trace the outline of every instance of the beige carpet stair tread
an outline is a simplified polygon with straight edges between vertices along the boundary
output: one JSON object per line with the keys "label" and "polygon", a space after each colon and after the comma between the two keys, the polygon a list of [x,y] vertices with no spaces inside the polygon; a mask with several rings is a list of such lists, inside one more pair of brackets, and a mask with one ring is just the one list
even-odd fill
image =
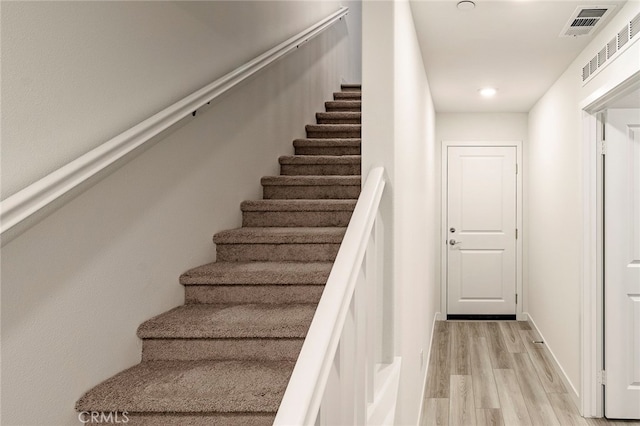
{"label": "beige carpet stair tread", "polygon": [[305,127],[306,135],[309,138],[361,138],[361,124],[310,124]]}
{"label": "beige carpet stair tread", "polygon": [[281,156],[278,162],[282,165],[325,165],[348,164],[361,164],[361,156],[357,155],[332,156],[314,155],[294,155],[292,156]]}
{"label": "beige carpet stair tread", "polygon": [[184,273],[180,278],[180,283],[184,285],[230,285],[237,284],[258,285],[262,284],[273,285],[289,285],[310,284],[321,285],[325,284],[332,267],[332,262],[221,262],[214,262],[194,268]]}
{"label": "beige carpet stair tread", "polygon": [[299,186],[329,186],[331,185],[346,186],[360,185],[361,181],[361,176],[266,176],[261,179],[261,184],[264,186],[278,186],[282,185]]}
{"label": "beige carpet stair tread", "polygon": [[276,413],[295,363],[288,361],[154,361],[142,363],[120,373],[92,389],[80,398],[76,405],[77,411],[106,411],[192,413]]}
{"label": "beige carpet stair tread", "polygon": [[307,131],[335,132],[358,132],[362,129],[360,124],[309,124],[305,126]]}
{"label": "beige carpet stair tread", "polygon": [[361,138],[304,138],[302,139],[297,139],[293,141],[294,147],[306,147],[310,146],[319,147],[361,147]]}
{"label": "beige carpet stair tread", "polygon": [[361,92],[357,91],[346,91],[342,92],[338,92],[334,93],[334,99],[337,100],[347,100],[345,99],[354,100],[360,100],[361,98]]}
{"label": "beige carpet stair tread", "polygon": [[[275,419],[275,413],[134,413],[128,412],[128,418],[130,421],[125,425],[138,426],[210,426],[214,425],[235,426],[272,426]],[[106,423],[110,425],[113,423]]]}
{"label": "beige carpet stair tread", "polygon": [[333,101],[329,101],[325,102],[325,107],[327,111],[361,111],[361,100],[356,101],[352,100],[335,100]]}
{"label": "beige carpet stair tread", "polygon": [[280,211],[284,212],[299,211],[304,212],[308,211],[312,212],[319,211],[353,211],[356,204],[356,200],[344,200],[338,199],[334,200],[328,199],[322,200],[266,200],[244,201],[241,205],[241,210],[246,212],[251,211],[264,212],[262,211],[275,212]]}
{"label": "beige carpet stair tread", "polygon": [[333,111],[329,112],[316,112],[316,118],[329,119],[335,119],[339,118],[344,119],[348,118],[349,119],[360,119],[362,114],[358,111]]}
{"label": "beige carpet stair tread", "polygon": [[361,91],[361,84],[353,83],[344,83],[346,84],[341,84],[341,89],[344,91]]}
{"label": "beige carpet stair tread", "polygon": [[347,227],[296,227],[292,228],[288,227],[244,227],[223,231],[215,234],[213,239],[215,244],[328,244],[340,244]]}
{"label": "beige carpet stair tread", "polygon": [[227,338],[303,338],[306,334],[316,308],[315,304],[292,304],[280,305],[258,304],[219,305],[199,304],[183,305],[149,320],[140,325],[137,333],[140,338],[147,339],[172,338],[186,339]]}
{"label": "beige carpet stair tread", "polygon": [[328,112],[320,112],[316,113],[316,120],[318,124],[342,123],[347,124],[361,124],[361,119],[362,119],[360,111],[330,111]]}

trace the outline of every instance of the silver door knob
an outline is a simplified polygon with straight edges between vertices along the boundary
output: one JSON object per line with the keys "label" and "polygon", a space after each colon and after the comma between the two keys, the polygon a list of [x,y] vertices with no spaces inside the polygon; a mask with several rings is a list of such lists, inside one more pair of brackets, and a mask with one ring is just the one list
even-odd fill
{"label": "silver door knob", "polygon": [[458,244],[459,244],[463,243],[461,241],[457,241],[453,239],[449,240],[449,242],[450,246],[454,246]]}

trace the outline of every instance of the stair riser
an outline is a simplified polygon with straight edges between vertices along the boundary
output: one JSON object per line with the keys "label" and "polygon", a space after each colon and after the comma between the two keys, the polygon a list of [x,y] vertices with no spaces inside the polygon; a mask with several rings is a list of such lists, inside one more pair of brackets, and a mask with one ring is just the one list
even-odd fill
{"label": "stair riser", "polygon": [[359,118],[333,118],[317,117],[317,124],[361,124],[361,119]]}
{"label": "stair riser", "polygon": [[295,155],[330,155],[334,156],[353,155],[361,155],[361,151],[360,147],[327,147],[299,146],[295,148]]}
{"label": "stair riser", "polygon": [[343,112],[350,111],[361,112],[361,103],[356,103],[355,105],[347,103],[339,102],[325,102],[325,108],[327,112]]}
{"label": "stair riser", "polygon": [[334,100],[338,101],[339,100],[361,100],[361,92],[349,91],[347,92],[342,92],[334,93]]}
{"label": "stair riser", "polygon": [[335,258],[340,245],[328,243],[326,244],[217,244],[217,261],[297,261],[303,262],[306,261],[333,261]]}
{"label": "stair riser", "polygon": [[361,168],[359,164],[324,164],[302,165],[296,165],[288,164],[286,165],[281,165],[281,175],[308,175],[312,176],[325,175],[361,175]]}
{"label": "stair riser", "polygon": [[243,227],[321,227],[348,226],[352,213],[351,211],[317,211],[313,212],[243,212]]}
{"label": "stair riser", "polygon": [[357,130],[353,130],[338,130],[334,131],[328,130],[307,130],[307,138],[327,139],[340,138],[361,138],[361,132],[358,128]]}
{"label": "stair riser", "polygon": [[[181,414],[177,413],[159,414],[135,413],[127,412],[128,423],[123,423],[123,414],[119,414],[120,423],[129,426],[183,426],[187,425],[192,426],[206,426],[213,425],[236,426],[271,426],[275,418],[275,413],[271,414],[267,413],[247,413],[237,414],[207,413],[193,414],[189,413]],[[106,423],[98,422],[100,423],[92,422],[86,424],[90,425],[107,426],[112,426],[116,423],[112,421]],[[83,416],[83,420],[90,420],[90,414]]]}
{"label": "stair riser", "polygon": [[360,185],[355,186],[341,185],[302,186],[276,185],[263,187],[263,198],[266,199],[357,199],[361,190]]}
{"label": "stair riser", "polygon": [[300,351],[304,339],[143,339],[142,361],[177,360],[187,361],[192,360],[268,360],[273,361],[282,360],[295,361]]}
{"label": "stair riser", "polygon": [[361,88],[359,87],[343,87],[341,88],[342,92],[360,92],[361,94]]}
{"label": "stair riser", "polygon": [[185,286],[185,303],[190,304],[210,304],[217,303],[219,304],[244,303],[282,304],[291,303],[318,303],[323,292],[324,286],[304,285],[219,285]]}

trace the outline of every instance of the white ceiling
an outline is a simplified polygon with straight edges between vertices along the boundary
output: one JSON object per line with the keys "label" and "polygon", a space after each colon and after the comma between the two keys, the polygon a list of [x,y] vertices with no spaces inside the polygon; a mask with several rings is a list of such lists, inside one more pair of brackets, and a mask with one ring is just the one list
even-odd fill
{"label": "white ceiling", "polygon": [[[413,0],[411,6],[425,66],[437,112],[528,112],[536,102],[567,68],[593,37],[623,5],[626,1],[588,0],[579,1],[559,0],[551,1],[521,0],[501,1],[475,0],[476,6],[474,10],[457,10],[457,0]],[[579,37],[558,37],[561,31],[577,7],[586,5],[617,5],[606,19],[591,35]],[[479,97],[478,88],[492,86],[498,89],[497,95],[490,99]]]}

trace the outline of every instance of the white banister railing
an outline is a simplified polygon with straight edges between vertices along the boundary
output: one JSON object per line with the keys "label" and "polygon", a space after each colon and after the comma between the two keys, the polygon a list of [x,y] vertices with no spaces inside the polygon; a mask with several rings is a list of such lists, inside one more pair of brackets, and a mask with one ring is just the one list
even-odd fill
{"label": "white banister railing", "polygon": [[82,185],[104,177],[107,169],[140,149],[150,141],[155,140],[170,128],[202,107],[275,61],[281,58],[324,31],[348,13],[348,7],[343,7],[327,17],[220,78],[106,142],[11,196],[0,202],[0,233],[4,245],[8,233],[28,218],[58,202],[68,201],[68,194]]}
{"label": "white banister railing", "polygon": [[391,316],[383,315],[385,301],[380,296],[383,292],[383,226],[379,207],[385,185],[384,169],[379,167],[371,170],[365,182],[323,293],[275,419],[274,425],[280,426],[303,425],[359,425],[370,424],[369,418],[376,391],[375,374],[380,371],[384,356],[381,352],[392,344],[392,337],[386,335],[385,342],[381,341],[385,332],[378,319],[384,316],[388,322]]}

